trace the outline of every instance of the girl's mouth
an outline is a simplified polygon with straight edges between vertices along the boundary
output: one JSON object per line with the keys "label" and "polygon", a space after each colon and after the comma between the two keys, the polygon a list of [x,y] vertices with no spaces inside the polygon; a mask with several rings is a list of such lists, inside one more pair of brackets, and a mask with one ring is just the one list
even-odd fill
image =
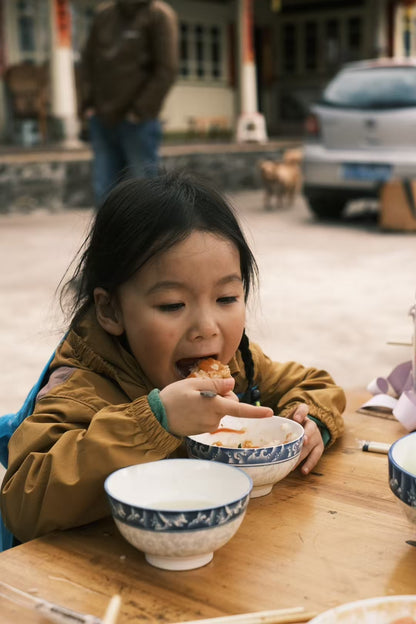
{"label": "girl's mouth", "polygon": [[201,356],[193,358],[184,358],[179,360],[175,362],[175,367],[180,377],[184,379],[188,376],[193,368],[199,361],[203,359],[212,358],[217,359],[217,354],[208,354],[210,355]]}

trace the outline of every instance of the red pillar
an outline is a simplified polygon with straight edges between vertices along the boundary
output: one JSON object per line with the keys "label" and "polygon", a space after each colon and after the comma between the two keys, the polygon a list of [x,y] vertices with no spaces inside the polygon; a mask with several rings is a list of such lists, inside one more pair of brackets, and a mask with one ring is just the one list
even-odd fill
{"label": "red pillar", "polygon": [[253,0],[238,0],[238,12],[240,63],[239,73],[240,99],[240,115],[237,125],[237,142],[244,142],[250,141],[254,142],[263,142],[267,141],[267,135],[264,117],[258,112],[256,69],[255,61],[254,38]]}
{"label": "red pillar", "polygon": [[79,125],[77,114],[76,96],[71,37],[71,17],[69,0],[50,0],[51,34],[51,74],[52,116],[60,122],[62,139],[68,145],[79,145],[78,137]]}

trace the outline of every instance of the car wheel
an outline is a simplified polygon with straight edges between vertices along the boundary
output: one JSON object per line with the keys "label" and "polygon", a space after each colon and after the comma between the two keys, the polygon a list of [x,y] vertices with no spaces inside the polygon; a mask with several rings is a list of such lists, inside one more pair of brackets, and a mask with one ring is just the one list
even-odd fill
{"label": "car wheel", "polygon": [[306,199],[310,209],[318,219],[335,220],[339,220],[348,200],[347,197],[339,194],[336,194],[329,192],[323,192],[315,193],[311,192],[306,195]]}

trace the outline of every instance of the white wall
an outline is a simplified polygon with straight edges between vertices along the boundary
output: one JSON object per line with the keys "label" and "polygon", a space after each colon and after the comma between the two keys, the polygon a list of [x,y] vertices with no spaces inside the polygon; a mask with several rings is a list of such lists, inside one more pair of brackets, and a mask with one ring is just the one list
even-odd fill
{"label": "white wall", "polygon": [[189,86],[179,81],[173,88],[168,96],[162,111],[161,117],[165,131],[184,131],[189,129],[189,117],[224,117],[228,119],[230,128],[234,126],[235,96],[233,90],[228,87],[196,86]]}
{"label": "white wall", "polygon": [[168,0],[177,13],[180,19],[190,24],[202,24],[206,26],[220,26],[223,30],[221,44],[223,52],[221,81],[206,81],[188,79],[180,77],[167,98],[162,113],[165,131],[185,131],[189,129],[189,117],[207,118],[214,117],[223,117],[228,120],[230,129],[234,126],[235,112],[235,90],[229,84],[229,74],[230,42],[228,36],[228,30],[230,23],[236,24],[236,12],[235,3],[200,2],[193,0]]}

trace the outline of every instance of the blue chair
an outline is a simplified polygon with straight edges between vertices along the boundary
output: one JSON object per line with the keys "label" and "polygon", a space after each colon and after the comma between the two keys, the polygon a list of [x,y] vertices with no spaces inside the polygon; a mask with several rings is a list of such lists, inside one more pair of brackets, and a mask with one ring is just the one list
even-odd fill
{"label": "blue chair", "polygon": [[[49,376],[49,367],[55,355],[55,351],[45,366],[38,380],[32,388],[27,396],[23,405],[18,412],[4,415],[0,417],[0,462],[6,469],[8,465],[8,444],[11,437],[16,430],[26,417],[30,416],[33,412],[37,395],[43,386],[47,383]],[[14,545],[15,539],[12,533],[8,530],[4,524],[0,513],[0,552],[9,549]]]}

